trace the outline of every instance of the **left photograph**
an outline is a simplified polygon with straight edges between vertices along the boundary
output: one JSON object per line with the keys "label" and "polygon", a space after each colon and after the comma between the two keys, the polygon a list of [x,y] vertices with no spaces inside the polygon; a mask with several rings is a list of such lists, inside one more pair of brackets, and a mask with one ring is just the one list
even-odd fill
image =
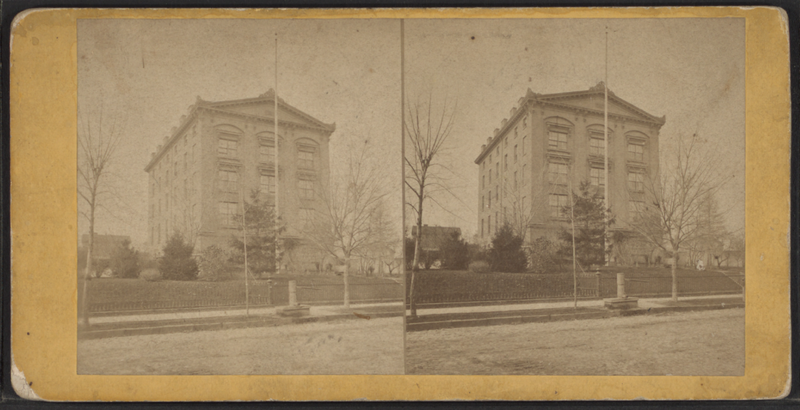
{"label": "left photograph", "polygon": [[402,186],[401,159],[400,21],[396,20],[235,20],[231,19],[197,20],[94,19],[77,21],[78,169],[78,314],[77,373],[81,375],[402,374],[404,369]]}

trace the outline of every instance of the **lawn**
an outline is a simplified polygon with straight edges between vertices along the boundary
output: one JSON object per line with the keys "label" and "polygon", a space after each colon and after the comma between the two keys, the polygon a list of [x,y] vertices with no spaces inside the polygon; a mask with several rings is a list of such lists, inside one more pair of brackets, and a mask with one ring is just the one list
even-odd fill
{"label": "lawn", "polygon": [[[202,302],[206,305],[243,303],[245,296],[245,284],[243,279],[213,282],[207,281],[149,281],[138,279],[105,278],[88,281],[89,303],[96,306],[103,304],[121,306],[128,304],[132,306],[126,309],[148,308],[148,304],[155,304],[169,302],[177,306],[186,306],[194,302]],[[284,304],[288,301],[288,280],[296,280],[298,289],[298,301],[305,303],[322,302],[343,300],[343,282],[341,276],[299,276],[281,275],[272,277],[273,294],[272,298],[275,303]],[[352,300],[391,299],[398,300],[402,299],[402,287],[399,279],[351,276],[349,280]],[[265,278],[249,281],[248,288],[250,300],[266,300],[270,286]]]}
{"label": "lawn", "polygon": [[[570,297],[575,293],[572,272],[545,274],[519,273],[479,273],[464,271],[434,270],[419,271],[415,289],[417,303],[455,303],[488,300],[537,299],[552,299]],[[617,273],[625,273],[626,283],[626,292],[629,296],[648,297],[670,296],[671,290],[671,269],[662,267],[611,267],[600,270],[600,283],[601,297],[612,297],[616,295],[617,287]],[[691,269],[676,269],[679,295],[701,295],[725,293],[740,293],[742,269],[721,271],[713,270],[699,271]],[[597,297],[598,276],[593,272],[587,272],[578,278],[579,297]]]}

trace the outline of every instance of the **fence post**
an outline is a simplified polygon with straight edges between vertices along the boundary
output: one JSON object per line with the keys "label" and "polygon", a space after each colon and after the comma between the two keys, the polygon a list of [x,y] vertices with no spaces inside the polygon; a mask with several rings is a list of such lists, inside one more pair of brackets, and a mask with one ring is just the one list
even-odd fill
{"label": "fence post", "polygon": [[597,298],[602,298],[601,293],[601,274],[598,268],[595,273],[596,277],[596,294]]}
{"label": "fence post", "polygon": [[297,306],[296,281],[292,280],[288,282],[289,286],[289,306],[293,306],[291,307]]}

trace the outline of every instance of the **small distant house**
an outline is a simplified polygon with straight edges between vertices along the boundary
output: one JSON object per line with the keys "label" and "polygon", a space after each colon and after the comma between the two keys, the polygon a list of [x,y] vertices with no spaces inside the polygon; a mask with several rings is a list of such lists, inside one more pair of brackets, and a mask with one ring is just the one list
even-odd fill
{"label": "small distant house", "polygon": [[[95,234],[92,258],[95,262],[96,266],[108,266],[112,256],[117,248],[121,246],[126,240],[130,242],[130,236],[124,235],[107,235]],[[89,234],[83,234],[81,237],[81,247],[88,250],[89,242]]]}
{"label": "small distant house", "polygon": [[[453,237],[454,234],[461,235],[461,229],[457,227],[448,227],[423,225],[421,231],[422,232],[420,245],[422,250],[428,252],[437,252],[441,250],[441,244],[445,241]],[[416,238],[417,226],[412,226],[412,238]]]}
{"label": "small distant house", "polygon": [[[439,261],[441,257],[440,251],[442,250],[442,246],[447,240],[452,238],[455,233],[460,237],[461,233],[460,228],[454,227],[431,226],[423,225],[421,230],[420,245],[422,251],[420,260],[426,269],[435,268],[439,268]],[[412,226],[412,238],[417,238],[417,233],[416,226]]]}

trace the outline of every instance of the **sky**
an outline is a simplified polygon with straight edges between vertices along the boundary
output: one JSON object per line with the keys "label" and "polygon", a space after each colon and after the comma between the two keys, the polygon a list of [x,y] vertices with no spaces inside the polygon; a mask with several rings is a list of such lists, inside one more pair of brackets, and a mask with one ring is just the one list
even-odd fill
{"label": "sky", "polygon": [[[334,177],[343,170],[346,148],[367,138],[374,143],[374,161],[386,173],[389,210],[400,226],[401,192],[401,98],[400,21],[359,19],[293,20],[173,20],[117,19],[78,21],[78,114],[80,127],[97,123],[116,124],[123,140],[109,173],[115,192],[106,196],[97,217],[96,233],[131,235],[135,246],[146,241],[147,176],[144,171],[151,154],[199,96],[208,101],[253,98],[274,87],[275,35],[278,39],[278,94],[288,103],[326,123],[337,123],[331,138],[331,172]],[[441,102],[458,103],[453,130],[441,160],[450,170],[450,193],[435,198],[442,206],[428,204],[425,224],[461,227],[467,239],[477,231],[478,169],[474,163],[481,146],[528,88],[539,94],[586,90],[604,79],[605,30],[608,26],[608,86],[619,97],[655,116],[667,116],[660,137],[662,167],[679,138],[698,133],[704,141],[702,149],[713,153],[728,180],[717,201],[724,206],[727,228],[736,230],[744,227],[744,66],[744,19],[677,19],[511,19],[405,20],[405,92],[409,101],[429,96]],[[86,220],[79,217],[79,233],[88,232]]]}
{"label": "sky", "polygon": [[[152,153],[199,96],[207,101],[253,98],[275,87],[275,37],[278,37],[278,94],[287,103],[326,123],[336,123],[336,130],[330,137],[331,176],[342,173],[347,147],[368,139],[373,148],[372,159],[381,167],[388,181],[396,181],[397,189],[388,189],[387,205],[400,230],[401,199],[400,112],[400,21],[386,20],[118,20],[80,20],[78,27],[78,66],[79,124],[97,125],[101,116],[107,126],[115,119],[122,139],[109,176],[115,191],[103,198],[96,229],[97,233],[131,235],[135,247],[147,240],[147,175],[144,171]],[[87,220],[79,217],[80,234],[88,232]]]}
{"label": "sky", "polygon": [[619,97],[657,117],[666,116],[666,123],[660,130],[661,166],[671,161],[678,137],[687,138],[696,133],[701,137],[703,153],[713,153],[716,167],[727,181],[717,200],[725,214],[727,228],[733,231],[744,228],[745,112],[744,75],[744,19],[541,19],[463,20],[409,20],[405,22],[406,72],[407,95],[412,99],[430,95],[441,103],[456,104],[456,118],[442,161],[452,172],[447,177],[452,194],[442,193],[427,207],[425,221],[429,225],[458,226],[469,240],[477,231],[478,187],[478,167],[474,162],[481,147],[528,89],[543,94],[586,90],[605,79],[605,31],[608,26],[608,87]]}

